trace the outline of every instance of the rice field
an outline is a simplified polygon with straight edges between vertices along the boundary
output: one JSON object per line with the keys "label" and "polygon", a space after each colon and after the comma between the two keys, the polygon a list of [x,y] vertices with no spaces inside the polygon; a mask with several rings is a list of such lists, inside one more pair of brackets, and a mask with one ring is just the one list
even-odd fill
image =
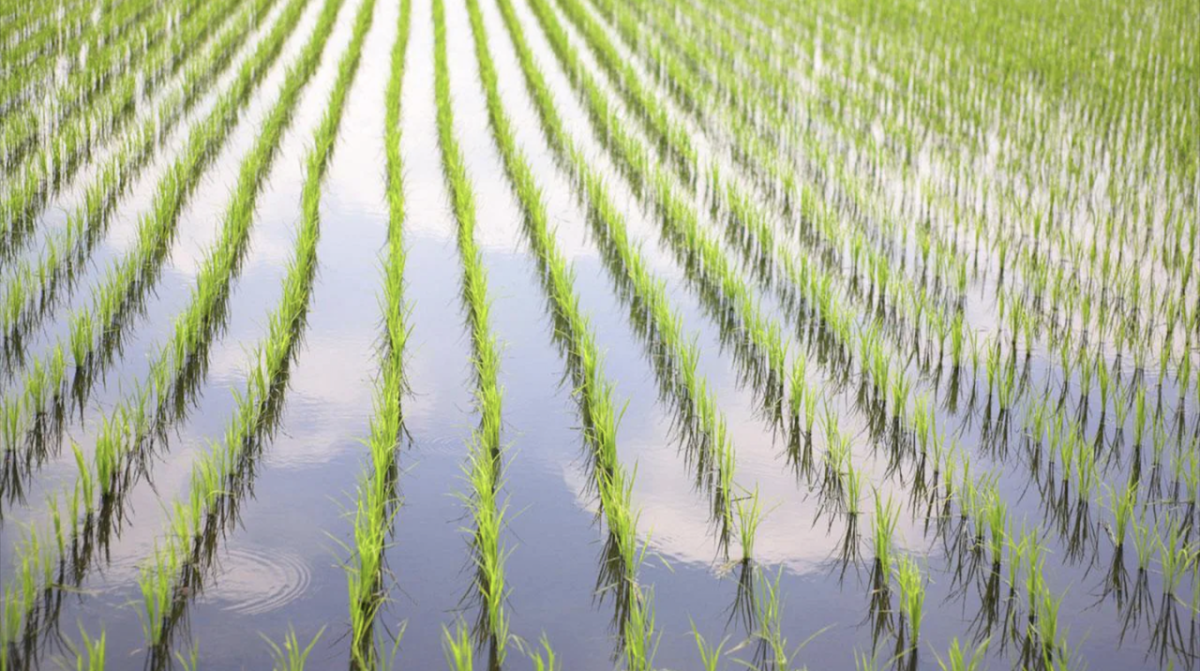
{"label": "rice field", "polygon": [[1200,8],[1194,0],[246,0],[0,0],[0,669],[530,669],[540,671],[1200,669]]}

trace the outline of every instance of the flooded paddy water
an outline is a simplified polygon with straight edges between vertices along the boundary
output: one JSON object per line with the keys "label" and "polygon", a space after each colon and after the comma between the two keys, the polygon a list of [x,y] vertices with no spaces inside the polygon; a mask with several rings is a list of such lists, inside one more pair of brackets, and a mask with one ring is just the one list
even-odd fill
{"label": "flooded paddy water", "polygon": [[0,373],[0,669],[368,669],[1179,669],[1200,667],[1200,252],[1196,90],[1200,77],[1195,3],[1168,1],[1136,14],[1115,3],[804,2],[593,0],[259,0],[253,3],[64,1],[2,8],[0,323],[4,340]]}

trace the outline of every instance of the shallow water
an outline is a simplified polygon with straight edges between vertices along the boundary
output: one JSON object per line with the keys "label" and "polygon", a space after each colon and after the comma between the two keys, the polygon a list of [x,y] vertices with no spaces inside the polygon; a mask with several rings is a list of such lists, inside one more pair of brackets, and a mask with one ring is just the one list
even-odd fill
{"label": "shallow water", "polygon": [[[851,459],[868,483],[861,515],[849,515],[817,475],[796,466],[786,430],[764,414],[761,397],[697,285],[677,263],[652,210],[617,166],[526,2],[516,0],[516,12],[573,140],[604,179],[640,250],[700,352],[698,368],[728,422],[742,493],[756,492],[766,511],[749,564],[735,539],[726,552],[681,437],[677,404],[663,391],[654,351],[632,323],[629,301],[618,294],[622,269],[605,264],[575,185],[545,139],[504,22],[494,0],[481,0],[483,19],[518,144],[533,168],[561,251],[572,266],[580,307],[590,320],[621,415],[617,439],[620,461],[636,478],[631,493],[646,554],[638,578],[654,601],[657,628],[655,669],[700,668],[693,631],[730,651],[722,668],[768,665],[753,607],[773,580],[783,609],[776,623],[797,668],[854,668],[858,654],[907,669],[935,669],[953,640],[990,640],[990,668],[1020,665],[1022,638],[1004,633],[1027,615],[1007,583],[1009,554],[999,569],[957,508],[931,508],[919,479],[930,475],[908,450],[901,458],[875,427],[890,424],[863,392],[867,372],[857,363],[846,377],[774,288],[761,284],[722,233],[722,217],[689,198],[767,316],[782,326],[792,360],[808,358],[808,382],[851,440]],[[198,656],[202,668],[268,668],[272,642],[294,630],[303,644],[316,639],[308,668],[345,668],[350,654],[346,575],[356,490],[365,468],[383,323],[381,269],[388,223],[384,175],[383,99],[399,6],[379,1],[322,190],[319,265],[298,355],[289,368],[278,423],[247,466],[233,524],[214,541],[214,560],[202,588],[185,594],[171,650]],[[914,382],[908,408],[927,395],[940,431],[969,456],[974,477],[990,474],[1012,535],[1029,529],[1045,540],[1044,584],[1061,602],[1061,624],[1073,658],[1101,671],[1195,666],[1197,625],[1191,597],[1197,569],[1185,569],[1175,599],[1165,598],[1161,558],[1139,572],[1134,550],[1113,550],[1110,488],[1138,482],[1154,538],[1167,538],[1170,519],[1190,543],[1195,514],[1171,469],[1191,468],[1200,402],[1192,387],[1152,368],[1135,377],[1125,361],[1120,385],[1140,384],[1164,416],[1161,464],[1145,445],[1134,467],[1131,441],[1104,446],[1094,490],[1082,499],[1028,444],[1032,399],[1062,399],[1053,414],[1078,421],[1086,436],[1134,434],[1133,412],[1116,428],[1116,399],[1102,407],[1095,382],[1085,396],[1077,374],[1065,376],[1047,342],[1018,357],[1021,400],[1003,415],[984,371],[962,370],[954,392],[948,371],[907,367]],[[465,3],[451,0],[446,9],[455,128],[479,209],[477,237],[489,283],[492,328],[501,349],[504,544],[511,633],[531,644],[546,636],[566,669],[621,669],[620,620],[603,569],[606,530],[588,470],[581,416],[515,195],[491,134]],[[394,666],[443,669],[443,629],[477,620],[464,468],[475,423],[470,336],[460,292],[462,268],[437,135],[430,2],[414,0],[402,102],[408,343],[397,512],[386,556],[388,594],[377,620],[387,646],[401,631]],[[113,669],[162,662],[144,649],[138,573],[162,539],[169,505],[185,498],[191,466],[223,437],[294,247],[304,164],[360,2],[347,0],[258,197],[254,227],[220,327],[182,417],[174,418],[144,474],[123,497],[121,522],[55,616],[59,632],[39,637],[35,659],[46,667],[69,658],[63,640],[105,629]],[[177,235],[153,290],[87,405],[70,418],[57,452],[32,473],[25,500],[5,503],[0,525],[0,582],[13,584],[24,525],[49,523],[45,494],[72,486],[77,470],[67,445],[75,441],[90,458],[98,424],[148,372],[150,358],[188,298],[198,266],[216,238],[238,168],[320,8],[314,0],[182,212]],[[876,627],[872,491],[899,504],[895,552],[915,558],[927,583],[919,649],[897,661],[896,622]],[[72,293],[28,342],[35,356],[68,331],[65,316],[89,299],[107,265],[127,250],[158,177],[206,106],[203,101],[169,138],[118,207],[118,214]],[[750,176],[731,160],[725,138],[711,136],[654,82],[644,56],[604,27],[640,78],[690,135],[702,158],[761,197]],[[965,322],[983,335],[1001,333],[992,257],[966,290]],[[555,0],[548,0],[580,55],[638,139],[647,135]],[[902,196],[915,188],[913,180],[850,176],[901,217],[921,212]],[[820,69],[804,51],[782,57],[799,90],[819,92]],[[865,153],[819,118],[816,140],[857,168]],[[888,356],[907,357],[911,332],[884,333]],[[845,289],[839,297],[866,326],[864,293]],[[896,252],[913,282],[918,252],[911,240]],[[812,444],[818,464],[828,449],[820,420]],[[848,268],[817,262],[844,287]],[[933,156],[922,178],[949,179]],[[57,197],[56,210],[78,197],[78,182]],[[506,668],[532,668],[521,653],[511,653]],[[817,243],[796,241],[787,253],[812,253]],[[747,25],[773,33],[768,19],[754,15]],[[806,179],[803,156],[785,156]],[[38,226],[60,226],[59,214],[47,214]]]}

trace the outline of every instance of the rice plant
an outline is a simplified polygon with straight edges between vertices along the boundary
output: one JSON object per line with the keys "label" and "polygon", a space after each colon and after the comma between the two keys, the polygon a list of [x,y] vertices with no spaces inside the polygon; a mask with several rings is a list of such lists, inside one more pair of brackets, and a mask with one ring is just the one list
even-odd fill
{"label": "rice plant", "polygon": [[[550,300],[565,326],[565,354],[576,386],[585,439],[590,448],[590,469],[619,563],[607,568],[616,578],[617,610],[625,615],[620,623],[624,657],[629,668],[650,668],[657,644],[651,595],[638,584],[637,573],[646,550],[638,551],[637,524],[639,515],[630,498],[633,476],[624,470],[616,451],[616,429],[620,414],[613,405],[611,384],[603,377],[601,356],[590,324],[581,312],[573,286],[573,275],[550,233],[546,211],[528,164],[515,143],[510,119],[502,104],[485,30],[477,3],[469,0],[467,6],[487,100],[492,133],[526,214],[526,232],[548,278],[547,289]],[[540,78],[527,50],[521,50],[526,76],[542,94],[537,100],[542,118],[554,132],[554,144],[574,159],[575,166],[583,164],[562,126],[544,86],[536,86]],[[504,1],[499,6],[510,29],[519,26],[513,21],[512,6]],[[592,187],[601,185],[593,178]]]}
{"label": "rice plant", "polygon": [[387,597],[384,555],[400,502],[395,490],[397,471],[396,453],[403,429],[402,398],[406,391],[404,366],[409,329],[403,291],[406,256],[403,233],[406,214],[403,175],[403,162],[400,152],[400,103],[410,25],[410,2],[404,0],[400,7],[396,38],[391,53],[390,73],[386,95],[385,130],[389,216],[387,252],[384,262],[385,293],[380,305],[384,309],[385,339],[380,353],[381,373],[376,388],[373,418],[367,444],[371,457],[358,486],[351,560],[346,563],[352,636],[351,659],[354,666],[365,669],[374,669],[381,658],[374,635],[374,622]]}
{"label": "rice plant", "polygon": [[277,644],[269,639],[265,639],[271,650],[273,658],[273,671],[301,671],[305,669],[309,657],[323,633],[324,629],[320,630],[307,645],[302,645],[294,629],[289,628],[282,645]]}
{"label": "rice plant", "polygon": [[476,634],[482,640],[491,641],[496,659],[502,663],[506,656],[509,637],[508,617],[504,606],[507,596],[504,565],[509,553],[502,539],[507,506],[498,500],[502,486],[503,447],[501,443],[501,413],[502,391],[498,383],[499,346],[492,332],[490,318],[491,297],[489,293],[487,275],[475,237],[477,214],[474,195],[461,149],[455,136],[446,46],[444,4],[439,0],[433,0],[435,87],[438,129],[443,171],[450,191],[452,209],[458,225],[457,238],[462,268],[462,296],[471,338],[476,381],[475,400],[480,418],[479,425],[468,442],[469,456],[462,468],[468,491],[461,496],[474,522],[472,545],[476,573],[473,590],[480,604],[481,612]]}

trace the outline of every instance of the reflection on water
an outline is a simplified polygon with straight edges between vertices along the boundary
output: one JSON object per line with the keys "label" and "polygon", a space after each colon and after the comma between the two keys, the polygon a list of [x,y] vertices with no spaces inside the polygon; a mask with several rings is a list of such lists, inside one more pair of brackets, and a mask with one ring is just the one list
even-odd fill
{"label": "reflection on water", "polygon": [[[562,254],[572,263],[582,311],[590,316],[623,409],[618,438],[621,460],[637,470],[632,496],[649,554],[639,574],[656,607],[660,668],[695,668],[693,629],[713,644],[728,637],[735,658],[772,669],[771,632],[782,632],[809,668],[851,668],[855,648],[886,666],[933,670],[952,639],[990,642],[990,662],[1039,665],[1042,650],[1022,585],[1029,561],[990,550],[992,532],[951,504],[947,484],[963,480],[921,457],[917,433],[871,385],[872,374],[805,300],[773,279],[768,264],[728,235],[720,243],[769,315],[785,327],[790,359],[808,359],[807,384],[821,392],[819,411],[838,416],[854,462],[869,486],[857,515],[846,511],[838,485],[822,475],[830,445],[820,420],[810,436],[780,416],[783,396],[764,391],[763,355],[740,343],[729,302],[661,236],[658,221],[593,125],[528,5],[518,2],[516,13],[573,136],[606,180],[635,240],[701,352],[699,367],[724,414],[736,451],[738,484],[757,493],[766,511],[750,562],[724,549],[689,439],[689,420],[671,379],[671,366],[628,292],[628,279],[542,135],[506,28],[494,3],[481,3],[513,128],[541,183]],[[971,456],[970,470],[1008,505],[996,537],[1039,533],[1046,547],[1040,571],[1081,658],[1098,669],[1158,668],[1195,662],[1197,625],[1189,594],[1197,579],[1194,564],[1168,579],[1162,547],[1194,543],[1196,404],[1187,384],[1126,360],[1114,388],[1147,390],[1152,418],[1138,421],[1135,398],[1079,392],[1083,370],[1065,373],[1046,343],[998,362],[1015,379],[1017,405],[1005,407],[983,363],[943,369],[940,349],[877,294],[873,281],[842,265],[834,245],[811,231],[790,243],[837,283],[852,309],[885,313],[879,341],[898,356],[916,347],[906,408],[928,403],[941,435]],[[343,668],[348,655],[344,562],[356,481],[363,468],[380,338],[380,255],[387,217],[383,195],[382,95],[397,6],[380,1],[323,195],[320,270],[298,358],[278,398],[279,424],[238,480],[237,505],[210,547],[212,570],[177,623],[177,640],[214,668],[266,668],[270,655],[259,634],[278,641],[291,625],[306,642],[325,627],[309,668]],[[625,600],[614,594],[612,544],[600,517],[569,374],[511,189],[491,139],[462,3],[448,3],[456,124],[480,208],[478,238],[491,286],[504,399],[509,607],[514,633],[532,642],[545,633],[569,670],[613,668]],[[473,416],[468,337],[458,295],[461,278],[434,127],[429,3],[415,0],[403,108],[408,265],[404,301],[413,309],[398,486],[403,500],[387,554],[389,596],[378,619],[387,636],[404,629],[398,665],[442,668],[441,628],[477,615],[462,598],[474,577],[459,490]],[[193,458],[217,440],[246,376],[247,346],[260,337],[294,238],[302,157],[323,104],[357,4],[349,1],[267,182],[227,317],[187,383],[144,471],[105,511],[96,543],[72,554],[88,574],[53,606],[66,636],[75,620],[107,629],[111,661],[147,658],[136,606],[138,569],[153,550],[165,519],[162,502],[182,494]],[[276,67],[186,209],[155,289],[95,378],[96,389],[60,427],[90,458],[98,421],[147,373],[147,355],[167,334],[226,203],[233,172],[282,76]],[[926,586],[924,617],[916,645],[894,576],[881,574],[873,540],[875,496],[896,503],[895,554],[913,558]],[[109,262],[136,241],[135,220],[155,179],[138,180],[72,297],[47,322],[86,300]],[[1063,431],[1098,444],[1094,494],[1080,495],[1076,464],[1030,436],[1034,399],[1046,406]],[[4,528],[48,520],[43,494],[73,482],[71,455],[53,451],[24,491],[26,500],[5,504]],[[1152,533],[1114,544],[1114,518],[1105,488],[1132,482],[1153,503],[1139,511]],[[761,195],[768,191],[711,131],[666,102],[729,181]],[[993,298],[1001,282],[988,264],[960,300],[966,325],[986,335],[1001,328]],[[897,248],[905,283],[927,271],[914,239]],[[15,534],[0,534],[0,579],[13,579]],[[50,322],[20,346],[38,353],[68,326]],[[641,53],[620,44],[641,79],[658,82]],[[591,69],[600,68],[564,12],[555,9]],[[816,120],[813,140],[841,147],[828,120]],[[880,223],[848,206],[855,227],[882,236]],[[60,652],[47,641],[38,658],[50,664]],[[702,213],[706,228],[724,225],[716,210]],[[922,153],[918,175],[941,174]],[[620,101],[621,89],[601,77],[603,91]],[[297,34],[308,34],[314,14],[310,8]],[[637,122],[621,102],[612,111]],[[295,39],[279,61],[290,62]],[[671,97],[655,82],[651,94]]]}

